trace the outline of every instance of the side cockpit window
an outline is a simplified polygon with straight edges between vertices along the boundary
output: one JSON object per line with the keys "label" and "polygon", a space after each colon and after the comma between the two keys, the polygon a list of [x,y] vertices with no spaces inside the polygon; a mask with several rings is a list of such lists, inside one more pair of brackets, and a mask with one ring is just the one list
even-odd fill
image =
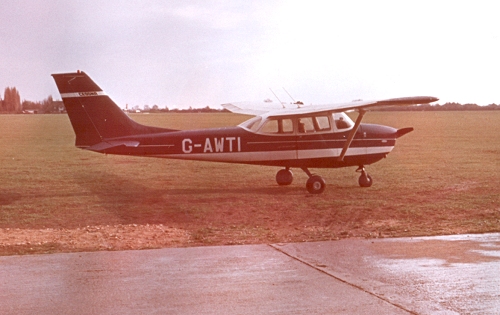
{"label": "side cockpit window", "polygon": [[314,116],[310,117],[302,117],[298,119],[298,133],[310,133],[323,132],[327,132],[331,131],[330,121],[328,116]]}
{"label": "side cockpit window", "polygon": [[298,129],[299,133],[309,133],[314,132],[314,127],[312,117],[302,117],[304,118],[299,118],[298,125]]}
{"label": "side cockpit window", "polygon": [[321,132],[322,131],[330,131],[331,129],[330,122],[328,118],[328,116],[317,116],[319,117],[315,117],[316,121],[316,129]]}

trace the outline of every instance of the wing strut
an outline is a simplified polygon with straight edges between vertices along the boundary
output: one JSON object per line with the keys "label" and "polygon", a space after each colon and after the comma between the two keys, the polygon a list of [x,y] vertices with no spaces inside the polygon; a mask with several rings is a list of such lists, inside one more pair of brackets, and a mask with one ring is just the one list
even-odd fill
{"label": "wing strut", "polygon": [[342,162],[343,161],[348,149],[350,146],[357,131],[358,130],[361,123],[363,117],[366,112],[365,110],[361,109],[358,111],[359,113],[354,126],[351,131],[343,148],[339,157],[338,156],[338,161]]}

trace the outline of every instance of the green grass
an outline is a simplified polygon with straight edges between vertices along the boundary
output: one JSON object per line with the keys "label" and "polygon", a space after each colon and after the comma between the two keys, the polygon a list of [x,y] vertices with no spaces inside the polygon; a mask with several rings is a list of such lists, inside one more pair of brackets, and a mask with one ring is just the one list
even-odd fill
{"label": "green grass", "polygon": [[[388,125],[398,128],[413,126],[415,131],[399,139],[395,149],[386,159],[367,168],[375,184],[366,190],[358,186],[356,168],[312,170],[326,178],[327,187],[323,195],[311,196],[305,190],[306,174],[294,168],[294,183],[288,187],[279,187],[273,179],[279,168],[269,167],[102,155],[75,148],[73,131],[66,115],[0,115],[0,228],[33,228],[56,227],[74,228],[80,226],[103,224],[162,224],[191,231],[195,244],[222,244],[321,240],[352,236],[372,237],[376,235],[391,236],[500,231],[500,179],[500,112],[373,112],[366,115],[364,121]],[[249,117],[230,114],[140,114],[131,117],[141,123],[179,129],[205,128],[237,125]]]}

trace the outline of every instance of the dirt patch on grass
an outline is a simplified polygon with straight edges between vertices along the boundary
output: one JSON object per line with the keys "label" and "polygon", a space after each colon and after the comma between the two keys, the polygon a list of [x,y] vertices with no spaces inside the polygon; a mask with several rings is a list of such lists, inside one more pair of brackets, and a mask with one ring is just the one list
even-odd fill
{"label": "dirt patch on grass", "polygon": [[[392,212],[392,219],[387,211],[380,219],[373,216],[370,220],[356,219],[365,216],[370,216],[370,212],[365,209],[347,212],[332,219],[332,211],[286,212],[286,219],[283,219],[283,212],[277,211],[239,213],[235,215],[227,211],[214,211],[206,215],[199,215],[196,220],[185,221],[184,214],[179,219],[175,227],[158,224],[135,224],[91,225],[79,228],[0,228],[0,255],[45,254],[49,253],[112,250],[132,250],[174,247],[182,247],[216,245],[231,245],[320,241],[353,238],[378,238],[489,232],[498,231],[500,224],[498,211],[487,213],[477,213],[463,216],[454,221],[439,219],[442,213],[423,216],[413,216],[410,220],[400,213]],[[491,221],[492,216],[498,218]]]}
{"label": "dirt patch on grass", "polygon": [[51,228],[43,229],[0,229],[0,255],[25,254],[82,251],[111,250],[125,250],[183,246],[190,241],[190,235],[185,231],[179,229],[163,226],[162,224],[156,225],[143,225],[131,224],[129,225],[99,226],[88,226],[83,228],[69,229],[55,229]]}

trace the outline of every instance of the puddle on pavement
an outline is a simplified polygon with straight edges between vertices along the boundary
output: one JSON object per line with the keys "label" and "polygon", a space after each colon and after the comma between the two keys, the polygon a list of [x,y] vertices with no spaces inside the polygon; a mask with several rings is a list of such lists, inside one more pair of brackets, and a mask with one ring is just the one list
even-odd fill
{"label": "puddle on pavement", "polygon": [[416,239],[405,241],[399,239],[398,242],[391,243],[388,247],[386,242],[374,242],[370,248],[387,258],[400,259],[416,259],[420,258],[433,259],[437,259],[442,261],[446,264],[463,263],[475,263],[496,261],[500,261],[500,241],[489,241],[485,243],[469,240],[430,240]]}
{"label": "puddle on pavement", "polygon": [[430,238],[398,239],[372,243],[370,247],[373,251],[377,260],[371,262],[383,273],[378,273],[378,280],[398,288],[398,294],[421,306],[420,310],[428,308],[433,313],[439,311],[448,311],[460,314],[468,313],[489,314],[500,314],[500,275],[499,271],[500,259],[500,238],[498,234],[494,237],[482,236],[472,236]]}

